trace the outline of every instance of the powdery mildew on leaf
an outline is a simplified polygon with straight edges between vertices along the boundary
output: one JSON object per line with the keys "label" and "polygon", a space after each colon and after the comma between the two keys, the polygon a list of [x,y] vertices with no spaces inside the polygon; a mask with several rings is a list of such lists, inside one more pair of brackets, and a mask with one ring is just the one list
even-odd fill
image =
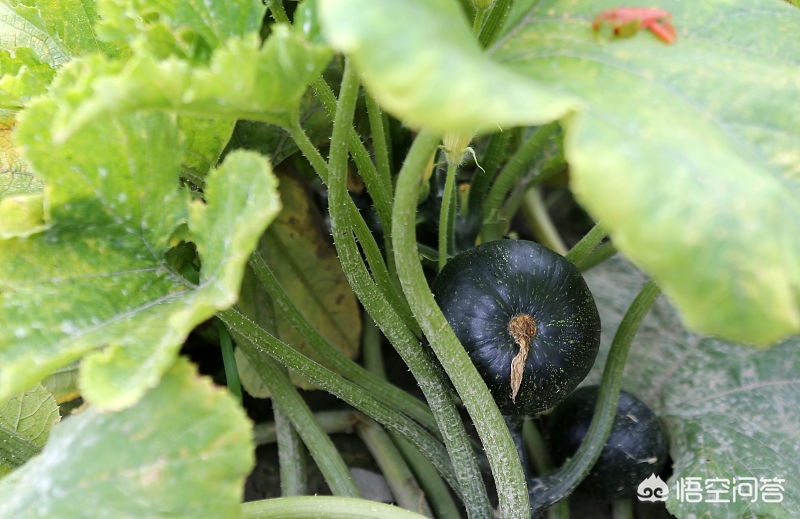
{"label": "powdery mildew on leaf", "polygon": [[800,84],[798,33],[800,12],[785,3],[769,1],[660,2],[658,7],[670,12],[679,37],[676,43],[668,46],[644,30],[631,37],[606,41],[595,39],[590,23],[603,8],[616,7],[612,2],[548,0],[528,3],[514,18],[507,34],[493,47],[491,55],[511,69],[581,98],[584,108],[564,120],[565,154],[570,164],[571,186],[580,202],[613,235],[617,247],[658,281],[692,329],[733,340],[766,345],[800,330],[800,270],[793,258],[799,256],[800,186],[797,182],[800,108],[793,99]]}
{"label": "powdery mildew on leaf", "polygon": [[39,456],[0,481],[0,518],[12,519],[93,517],[97,519],[128,517],[211,517],[223,519],[240,517],[241,488],[253,462],[251,425],[243,412],[226,390],[215,387],[209,379],[200,377],[188,361],[179,360],[165,375],[157,387],[147,392],[137,404],[123,411],[112,413],[90,408],[65,420],[53,428],[50,439]]}
{"label": "powdery mildew on leaf", "polygon": [[[759,350],[693,334],[682,327],[677,313],[663,296],[644,320],[630,352],[622,387],[642,398],[666,424],[671,443],[670,450],[674,463],[672,476],[668,482],[671,493],[666,506],[679,517],[704,516],[726,518],[750,517],[750,514],[773,517],[791,517],[800,506],[800,489],[795,476],[800,472],[800,416],[796,411],[800,403],[800,359],[797,355],[800,339],[791,338],[769,349]],[[642,274],[618,256],[585,274],[587,281],[595,296],[603,325],[602,348],[596,365],[586,383],[598,382],[611,340],[622,315],[644,281]],[[781,503],[771,503],[759,498],[754,502],[742,499],[735,503],[708,503],[705,493],[700,503],[680,502],[675,489],[689,478],[698,478],[703,484],[715,478],[728,479],[731,490],[735,485],[731,478],[753,478],[769,479],[782,478]],[[733,499],[730,490],[724,498]]]}

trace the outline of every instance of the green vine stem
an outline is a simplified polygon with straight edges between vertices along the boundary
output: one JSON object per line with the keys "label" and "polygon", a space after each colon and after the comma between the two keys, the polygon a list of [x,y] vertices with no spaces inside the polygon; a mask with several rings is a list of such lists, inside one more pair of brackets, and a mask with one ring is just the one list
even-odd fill
{"label": "green vine stem", "polygon": [[[378,283],[376,288],[382,291],[397,313],[401,315],[405,323],[416,333],[421,333],[412,317],[411,312],[395,284],[395,280],[390,274],[376,241],[352,200],[345,190],[346,199],[342,210],[348,213],[349,228],[354,230],[369,265],[372,275]],[[325,184],[329,186],[329,173],[328,164],[308,137],[302,127],[297,123],[287,128],[288,132],[321,179]]]}
{"label": "green vine stem", "polygon": [[326,496],[305,496],[297,497],[274,498],[243,503],[241,519],[427,519],[423,515],[395,506],[364,499]]}
{"label": "green vine stem", "polygon": [[453,248],[454,231],[455,209],[455,180],[458,164],[448,160],[445,184],[440,212],[440,216],[438,234],[438,269],[441,270],[446,263]]}
{"label": "green vine stem", "polygon": [[[356,497],[360,495],[347,466],[333,443],[320,427],[307,405],[291,382],[285,369],[272,358],[261,355],[254,359],[252,352],[244,347],[243,351],[257,369],[261,379],[272,395],[273,404],[290,422],[302,439],[320,470],[332,492],[337,495]],[[238,341],[241,348],[243,341]]]}
{"label": "green vine stem", "polygon": [[398,175],[392,229],[395,245],[396,264],[402,287],[411,308],[437,356],[456,389],[473,421],[483,444],[493,472],[498,493],[501,516],[508,519],[530,517],[530,510],[524,475],[510,434],[486,386],[439,309],[428,286],[419,258],[415,232],[416,206],[422,173],[429,158],[439,143],[440,136],[424,130],[417,135]]}
{"label": "green vine stem", "polygon": [[473,32],[476,37],[480,37],[481,28],[485,20],[487,14],[488,8],[478,7],[476,10],[475,16],[473,22]]}
{"label": "green vine stem", "polygon": [[552,122],[539,127],[522,144],[510,158],[498,175],[488,193],[483,212],[483,224],[481,235],[484,241],[490,241],[502,237],[507,223],[503,220],[502,207],[510,190],[548,140],[554,136],[560,129],[558,122]]}
{"label": "green vine stem", "polygon": [[[539,429],[534,420],[527,418],[523,424],[522,431],[523,443],[534,467],[539,474],[545,474],[553,470],[553,464],[545,442]],[[557,503],[547,510],[547,519],[570,519],[569,504],[567,500],[562,500]]]}
{"label": "green vine stem", "polygon": [[283,5],[282,0],[267,0],[266,4],[276,22],[283,23],[291,23],[286,12]]}
{"label": "green vine stem", "polygon": [[378,174],[384,184],[386,184],[391,193],[392,186],[391,179],[391,174],[390,155],[386,131],[385,123],[382,111],[372,96],[366,94],[365,99],[372,140],[371,140]]}
{"label": "green vine stem", "polygon": [[616,249],[611,241],[601,242],[607,236],[599,223],[594,225],[586,235],[564,256],[575,265],[582,272],[586,271],[616,254]]}
{"label": "green vine stem", "polygon": [[388,406],[358,386],[325,368],[273,336],[238,310],[229,309],[217,315],[224,322],[237,342],[238,346],[253,365],[263,379],[271,375],[275,361],[304,377],[319,388],[332,394],[380,423],[388,429],[406,437],[430,460],[445,479],[457,492],[460,488],[448,456],[441,443],[419,424]]}
{"label": "green vine stem", "polygon": [[538,186],[535,185],[530,187],[525,193],[522,205],[523,213],[537,241],[559,254],[564,255],[568,252],[566,247],[550,217]]}
{"label": "green vine stem", "polygon": [[[393,196],[392,174],[391,167],[391,154],[387,134],[387,120],[379,106],[372,96],[364,94],[372,140],[373,153],[378,175],[391,197]],[[392,274],[391,281],[397,284],[396,269],[394,265],[393,246],[390,233],[384,232],[384,239],[385,255],[389,270]],[[384,230],[386,231],[390,222],[390,212],[382,217],[378,215]],[[399,286],[395,287],[399,290]]]}
{"label": "green vine stem", "polygon": [[641,322],[661,292],[655,281],[649,280],[643,287],[628,309],[617,330],[610,349],[602,377],[594,416],[584,439],[576,453],[560,468],[554,472],[535,479],[530,487],[532,510],[534,515],[543,511],[569,495],[588,473],[601,453],[610,432],[616,413],[618,398],[622,381],[622,376],[630,347]]}
{"label": "green vine stem", "polygon": [[388,484],[396,503],[403,508],[416,511],[428,517],[432,517],[432,513],[427,500],[408,465],[388,434],[375,421],[363,421],[356,425],[356,432],[371,454]]}
{"label": "green vine stem", "polygon": [[[413,445],[400,435],[389,433],[392,440],[410,466],[420,484],[437,519],[461,519],[461,514],[453,499],[452,494],[433,466]],[[365,319],[364,329],[362,333],[362,356],[365,366],[371,372],[377,376],[386,378],[379,330],[371,319]]]}
{"label": "green vine stem", "polygon": [[[420,484],[437,519],[461,519],[461,514],[453,499],[452,494],[433,466],[413,445],[400,435],[389,433],[390,437],[409,465]],[[381,345],[380,331],[371,319],[365,319],[364,329],[362,333],[362,356],[365,366],[371,372],[377,376],[385,378],[385,371]]]}
{"label": "green vine stem", "polygon": [[283,413],[278,406],[274,406],[273,412],[275,421],[276,440],[278,448],[278,453],[281,495],[285,497],[290,496],[305,495],[307,492],[306,488],[307,476],[305,451],[303,447],[301,439],[292,425],[290,420]]}
{"label": "green vine stem", "polygon": [[227,329],[218,322],[216,322],[222,357],[224,370],[226,378],[226,384],[229,390],[240,404],[242,401],[242,388],[234,353],[232,341]]}
{"label": "green vine stem", "polygon": [[601,263],[618,253],[612,242],[608,241],[601,244],[591,251],[591,253],[580,262],[576,263],[576,266],[582,273]]}
{"label": "green vine stem", "polygon": [[[335,410],[333,411],[321,411],[314,413],[315,420],[323,431],[327,434],[352,432],[355,425],[362,415],[356,411],[352,410]],[[277,426],[275,422],[265,422],[254,425],[253,429],[253,441],[256,446],[277,442]]]}
{"label": "green vine stem", "polygon": [[633,502],[630,498],[625,500],[617,500],[612,503],[612,519],[634,519],[635,516]]}
{"label": "green vine stem", "polygon": [[470,186],[468,204],[470,211],[479,215],[483,215],[483,208],[486,197],[495,173],[497,169],[504,159],[513,131],[507,130],[495,133],[490,138],[487,146],[482,158],[481,168],[476,168]]}
{"label": "green vine stem", "polygon": [[566,259],[576,265],[576,266],[586,260],[601,241],[606,237],[606,233],[602,228],[600,224],[596,223],[581,239],[577,244],[575,244],[565,256]]}
{"label": "green vine stem", "polygon": [[497,218],[499,230],[505,232],[507,223],[511,221],[514,216],[518,212],[525,201],[525,196],[533,189],[551,177],[566,170],[566,163],[562,157],[557,155],[545,159],[543,164],[538,166],[534,175],[526,182],[519,182],[513,186],[498,214]]}
{"label": "green vine stem", "polygon": [[385,380],[386,376],[384,361],[382,351],[382,338],[380,330],[367,312],[363,312],[362,323],[363,321],[362,329],[361,352],[362,361],[365,369],[375,376]]}
{"label": "green vine stem", "polygon": [[437,425],[428,407],[425,403],[401,389],[374,375],[360,365],[348,358],[325,338],[305,317],[286,294],[272,271],[259,254],[255,252],[251,256],[249,264],[258,280],[282,315],[303,338],[311,349],[318,355],[321,363],[325,366],[366,389],[377,398],[396,407],[432,431],[438,431]]}
{"label": "green vine stem", "polygon": [[[457,489],[471,517],[491,518],[491,509],[482,478],[470,441],[454,403],[441,376],[436,370],[430,357],[421,346],[417,337],[387,301],[365,267],[353,236],[345,205],[352,202],[346,191],[346,148],[344,144],[344,133],[351,123],[357,92],[357,79],[347,62],[343,79],[331,145],[330,169],[332,176],[329,195],[331,226],[341,265],[354,291],[365,308],[409,368],[421,388],[438,424],[458,479]],[[425,160],[425,165],[435,149],[435,143]],[[416,229],[413,221],[410,229]]]}
{"label": "green vine stem", "polygon": [[[351,124],[350,125],[342,131],[346,132],[345,138],[348,150],[352,156],[358,170],[364,180],[382,225],[387,229],[391,216],[391,206],[392,192],[391,177],[386,175],[373,163],[363,142]],[[335,121],[337,106],[336,98],[332,90],[325,80],[320,76],[310,84],[317,98],[322,104],[324,109],[330,120]]]}
{"label": "green vine stem", "polygon": [[414,445],[401,436],[392,434],[392,438],[398,448],[411,467],[419,482],[437,519],[462,519],[462,514],[457,506],[449,489],[428,459],[417,450]]}
{"label": "green vine stem", "polygon": [[531,462],[536,472],[542,474],[549,472],[553,469],[551,459],[544,440],[539,429],[533,419],[527,417],[524,421],[522,428],[522,434],[524,446],[526,451],[530,457]]}
{"label": "green vine stem", "polygon": [[490,8],[490,11],[483,26],[480,31],[479,40],[481,44],[484,48],[489,46],[497,37],[508,16],[511,9],[512,0],[495,0]]}

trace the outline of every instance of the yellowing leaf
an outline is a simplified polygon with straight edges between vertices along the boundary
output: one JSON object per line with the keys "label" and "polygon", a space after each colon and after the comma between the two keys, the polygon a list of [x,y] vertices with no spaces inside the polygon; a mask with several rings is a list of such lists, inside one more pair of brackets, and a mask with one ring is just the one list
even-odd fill
{"label": "yellowing leaf", "polygon": [[[351,359],[358,355],[361,332],[361,317],[357,300],[343,273],[335,251],[329,241],[324,223],[307,187],[291,175],[280,175],[280,195],[284,209],[263,236],[258,249],[292,302],[312,325],[333,345]],[[246,305],[248,313],[264,328],[270,330],[283,341],[311,358],[317,357],[301,336],[270,302],[268,297],[262,297],[258,290],[251,288],[248,292]],[[243,377],[246,389],[255,396],[266,397],[268,392],[256,375],[248,370],[246,358],[240,355],[236,358],[244,363]],[[300,387],[311,388],[300,376],[293,375],[293,382]]]}

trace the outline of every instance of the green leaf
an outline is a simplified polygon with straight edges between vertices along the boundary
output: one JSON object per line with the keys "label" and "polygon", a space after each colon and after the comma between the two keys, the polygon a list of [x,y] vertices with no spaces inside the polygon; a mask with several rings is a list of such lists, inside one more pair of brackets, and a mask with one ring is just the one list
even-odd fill
{"label": "green leaf", "polygon": [[[800,470],[800,419],[795,411],[800,405],[800,359],[796,354],[800,337],[793,337],[769,349],[759,350],[696,335],[683,328],[676,310],[662,296],[644,320],[630,352],[624,375],[623,388],[642,398],[665,423],[670,439],[670,453],[674,463],[669,481],[670,496],[666,502],[668,509],[679,518],[706,517],[723,518],[758,517],[793,518],[800,506],[800,490],[795,479]],[[586,273],[585,277],[596,299],[603,324],[601,351],[594,369],[584,383],[597,383],[614,333],[624,311],[645,280],[641,273],[617,256]],[[735,503],[710,504],[704,486],[713,478],[728,479],[730,491],[721,498],[733,499],[734,479],[756,477],[761,488],[762,479],[783,478],[782,503],[771,503],[758,496],[754,503],[745,498]],[[675,487],[687,478],[699,478],[702,488],[702,502],[694,503],[678,500]]]}
{"label": "green leaf", "polygon": [[20,465],[39,452],[47,440],[51,427],[60,420],[58,407],[52,394],[39,384],[29,391],[15,395],[7,400],[0,408],[0,476],[4,475]]}
{"label": "green leaf", "polygon": [[544,82],[536,82],[499,64],[485,53],[473,35],[457,0],[319,0],[319,15],[324,36],[334,48],[347,54],[356,66],[366,87],[384,108],[411,126],[428,128],[442,133],[492,131],[510,126],[545,123],[561,117],[578,107],[576,97],[551,88]]}
{"label": "green leaf", "polygon": [[[233,153],[208,177],[205,193],[207,203],[196,201],[190,206],[188,193],[178,187],[182,150],[175,118],[158,112],[141,112],[83,127],[63,143],[54,142],[48,129],[58,104],[49,98],[31,105],[21,117],[16,137],[34,169],[44,179],[52,218],[50,228],[31,237],[5,239],[0,247],[0,394],[0,399],[27,388],[56,369],[84,356],[80,382],[85,398],[105,408],[121,408],[133,404],[149,387],[153,387],[173,361],[181,344],[193,327],[235,302],[245,262],[260,235],[279,209],[275,180],[265,159],[250,152]],[[188,223],[187,239],[195,242],[203,264],[197,286],[173,270],[165,255],[174,244],[173,232]]]}
{"label": "green leaf", "polygon": [[99,0],[98,6],[103,18],[96,28],[101,38],[130,46],[140,53],[152,54],[162,59],[172,55],[198,63],[206,61],[211,51],[223,45],[229,38],[239,37],[259,31],[266,8],[260,0],[221,0],[201,1],[169,0],[165,1],[143,0]]}
{"label": "green leaf", "polygon": [[186,149],[182,167],[183,175],[199,185],[211,168],[217,164],[223,151],[230,139],[236,122],[232,119],[183,116],[178,119],[178,123],[184,138],[184,145]]}
{"label": "green leaf", "polygon": [[[285,159],[297,154],[299,150],[294,141],[290,139],[287,132],[282,128],[262,121],[244,120],[238,120],[232,136],[227,147],[231,149],[243,148],[260,152],[269,156],[273,166],[278,167]],[[309,89],[303,97],[300,106],[300,119],[305,132],[313,143],[322,148],[328,145],[332,129],[332,125],[320,103]]]}
{"label": "green leaf", "polygon": [[189,227],[203,263],[199,282],[204,289],[214,290],[213,297],[226,302],[226,307],[232,305],[237,297],[246,262],[268,224],[276,217],[281,208],[277,188],[277,182],[267,161],[257,153],[238,151],[227,156],[221,167],[212,172],[208,179],[205,192],[208,204],[196,200],[190,208]]}
{"label": "green leaf", "polygon": [[79,374],[79,366],[77,362],[63,367],[56,370],[46,378],[41,383],[47,391],[51,393],[59,405],[75,399],[80,396],[78,384]]}
{"label": "green leaf", "polygon": [[691,328],[733,340],[766,344],[800,330],[800,266],[795,260],[800,253],[800,140],[796,122],[800,117],[800,106],[794,100],[800,84],[800,12],[781,2],[728,1],[696,3],[662,2],[659,7],[670,11],[679,35],[677,43],[667,46],[645,30],[630,38],[599,42],[592,37],[591,20],[604,7],[613,7],[612,3],[552,1],[538,4],[507,29],[508,35],[494,50],[493,57],[518,72],[581,98],[585,109],[566,119],[565,151],[570,164],[572,187],[582,204],[609,230],[616,246],[660,283]]}
{"label": "green leaf", "polygon": [[54,69],[48,64],[41,61],[31,48],[19,48],[14,50],[14,55],[7,51],[0,49],[0,69],[3,73],[0,77],[0,108],[11,110],[18,110],[31,98],[44,92],[51,81],[55,73]]}
{"label": "green leaf", "polygon": [[0,481],[0,517],[12,519],[44,518],[53,519],[91,516],[96,519],[147,517],[193,518],[198,517],[239,518],[243,481],[253,464],[250,424],[243,412],[224,390],[214,387],[209,379],[200,377],[188,362],[180,360],[166,373],[157,387],[147,392],[137,405],[114,414],[91,408],[65,420],[53,428],[50,439],[40,455]]}
{"label": "green leaf", "polygon": [[[0,238],[25,237],[45,230],[48,226],[49,217],[46,213],[44,194],[40,192],[32,192],[0,197]],[[12,179],[26,176],[24,175],[10,173],[12,184],[19,184]]]}

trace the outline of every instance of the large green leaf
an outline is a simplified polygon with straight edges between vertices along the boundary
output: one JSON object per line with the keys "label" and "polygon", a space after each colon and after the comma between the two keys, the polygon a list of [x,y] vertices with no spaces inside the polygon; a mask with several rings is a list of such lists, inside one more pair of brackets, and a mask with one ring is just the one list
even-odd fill
{"label": "large green leaf", "polygon": [[157,387],[147,392],[136,406],[111,414],[92,407],[65,420],[53,428],[50,439],[40,455],[0,481],[0,517],[10,519],[45,518],[50,519],[86,517],[103,518],[240,518],[242,485],[253,463],[250,423],[241,409],[224,389],[214,387],[209,379],[198,377],[195,370],[188,362],[181,360],[166,373]]}
{"label": "large green leaf", "polygon": [[388,110],[410,125],[438,130],[444,133],[451,131],[466,133],[495,130],[514,125],[540,124],[558,118],[578,106],[576,98],[516,73],[487,57],[472,34],[457,0],[319,0],[319,13],[323,33],[332,46],[348,55],[357,67],[365,84],[377,100]]}
{"label": "large green leaf", "polygon": [[[800,152],[800,105],[795,101],[800,85],[800,10],[777,0],[716,0],[708,2],[661,1],[658,7],[671,11],[679,40],[668,46],[645,30],[629,38],[610,39],[596,36],[591,24],[602,9],[617,7],[613,0],[557,0],[517,2],[501,38],[483,55],[475,48],[455,0],[393,2],[389,0],[321,0],[321,14],[326,36],[336,48],[350,54],[375,98],[406,122],[446,131],[540,123],[543,119],[564,117],[565,147],[573,188],[581,203],[607,228],[619,249],[657,279],[692,328],[733,340],[767,345],[800,329]],[[465,90],[478,108],[465,101]],[[491,85],[494,77],[504,85]]]}
{"label": "large green leaf", "polygon": [[662,2],[659,6],[672,11],[679,42],[668,47],[646,32],[630,39],[598,43],[590,37],[589,20],[605,3],[590,2],[537,4],[509,30],[509,36],[497,45],[493,57],[522,73],[583,98],[586,108],[565,121],[567,132],[565,147],[572,174],[572,186],[581,202],[611,233],[617,247],[658,280],[692,328],[731,339],[766,344],[800,329],[800,262],[800,182],[800,132],[795,122],[800,118],[800,106],[794,101],[800,82],[800,12],[783,3],[767,0],[760,2],[724,1],[696,3]]}
{"label": "large green leaf", "polygon": [[[85,355],[80,382],[85,396],[99,406],[118,408],[133,404],[147,388],[155,385],[174,359],[178,348],[194,326],[235,302],[244,265],[257,240],[279,208],[275,180],[265,159],[249,152],[233,153],[207,180],[205,195],[207,203],[189,201],[188,193],[177,188],[182,151],[175,117],[156,112],[136,113],[83,127],[64,142],[53,142],[49,128],[58,103],[47,97],[28,107],[20,121],[16,137],[37,174],[44,179],[51,216],[48,230],[29,237],[3,240],[0,253],[0,400],[37,382],[56,369]],[[169,262],[165,253],[176,243],[173,233],[188,222],[188,230],[180,234],[195,243],[203,263],[198,285],[181,276]]]}
{"label": "large green leaf", "polygon": [[[684,329],[674,308],[662,297],[644,320],[630,352],[623,380],[623,388],[635,393],[651,406],[667,427],[673,464],[667,508],[678,517],[749,518],[754,517],[793,518],[800,507],[800,487],[796,483],[796,476],[800,471],[800,417],[796,411],[800,404],[800,359],[796,353],[800,343],[800,337],[790,338],[770,349],[762,350],[731,344],[694,334]],[[595,383],[599,380],[610,343],[621,317],[643,283],[644,276],[620,257],[615,257],[585,274],[597,302],[603,325],[601,353],[586,383]],[[764,498],[759,494],[747,499],[740,495],[737,503],[713,503],[705,487],[723,488],[723,481],[714,482],[712,478],[727,479],[728,491],[719,497],[732,501],[734,489],[739,492],[756,477],[758,490],[769,480],[780,479],[782,488]],[[700,501],[695,503],[677,497],[676,486],[692,481],[701,483]],[[781,502],[768,502],[780,498]]]}

